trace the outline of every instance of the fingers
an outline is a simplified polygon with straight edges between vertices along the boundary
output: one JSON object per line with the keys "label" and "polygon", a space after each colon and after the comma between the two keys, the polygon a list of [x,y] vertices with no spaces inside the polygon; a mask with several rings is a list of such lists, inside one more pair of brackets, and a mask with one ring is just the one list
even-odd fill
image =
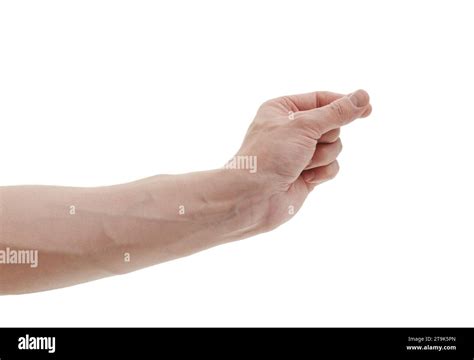
{"label": "fingers", "polygon": [[316,134],[318,138],[323,134],[347,124],[360,117],[369,115],[371,110],[369,95],[363,90],[359,90],[349,95],[344,96],[336,100],[325,106],[310,110],[300,112],[299,121],[302,126],[306,126],[311,129]]}
{"label": "fingers", "polygon": [[340,134],[340,128],[336,128],[322,135],[321,138],[318,139],[318,144],[323,143],[332,143],[336,141],[339,138]]}
{"label": "fingers", "polygon": [[329,180],[333,179],[337,174],[339,170],[339,166],[337,161],[334,161],[326,166],[318,167],[309,170],[305,170],[302,174],[303,179],[311,190],[317,185]]}
{"label": "fingers", "polygon": [[342,150],[342,143],[340,139],[337,139],[335,142],[327,144],[328,143],[317,143],[316,149],[312,158],[310,162],[305,169],[309,169],[328,165],[336,160],[336,159]]}
{"label": "fingers", "polygon": [[372,107],[370,103],[367,107],[367,108],[361,116],[361,118],[363,118],[367,117],[371,114],[372,110]]}
{"label": "fingers", "polygon": [[317,91],[319,92],[314,92],[302,94],[286,96],[279,98],[290,108],[287,110],[298,111],[302,111],[314,109],[320,107],[325,106],[338,99],[346,95],[331,92],[321,91]]}

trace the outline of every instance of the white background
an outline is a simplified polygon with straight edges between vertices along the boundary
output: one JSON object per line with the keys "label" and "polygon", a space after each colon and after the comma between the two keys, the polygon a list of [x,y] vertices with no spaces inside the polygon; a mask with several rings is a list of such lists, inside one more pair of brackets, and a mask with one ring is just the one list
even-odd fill
{"label": "white background", "polygon": [[4,1],[0,3],[0,123],[1,185],[34,184],[93,186],[120,183],[160,173],[178,173],[219,167],[235,153],[258,106],[265,100],[282,95],[318,90],[349,92],[362,87],[371,94],[374,114],[343,129],[344,150],[340,157],[341,171],[336,179],[317,188],[295,219],[272,232],[127,275],[65,289],[23,296],[0,297],[1,326],[179,326],[238,325],[369,326],[474,326],[473,153],[473,66],[472,37],[474,26],[468,1],[399,1],[395,2],[359,1],[96,1]]}

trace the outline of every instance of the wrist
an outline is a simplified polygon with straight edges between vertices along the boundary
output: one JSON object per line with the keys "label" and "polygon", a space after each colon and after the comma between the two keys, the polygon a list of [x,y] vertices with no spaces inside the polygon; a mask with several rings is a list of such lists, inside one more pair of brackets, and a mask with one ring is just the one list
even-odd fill
{"label": "wrist", "polygon": [[196,232],[196,236],[201,238],[200,241],[209,242],[209,245],[214,245],[248,237],[261,232],[265,221],[265,206],[268,196],[264,184],[256,174],[238,170],[226,169],[217,169],[215,170],[179,175],[171,179],[177,195],[175,199],[170,199],[172,203],[180,203],[180,218],[184,221],[188,220],[195,224],[197,229],[202,230]]}

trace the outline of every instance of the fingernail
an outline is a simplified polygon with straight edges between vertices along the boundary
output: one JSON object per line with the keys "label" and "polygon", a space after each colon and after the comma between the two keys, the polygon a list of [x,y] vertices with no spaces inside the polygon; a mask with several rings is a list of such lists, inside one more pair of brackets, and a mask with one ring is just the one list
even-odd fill
{"label": "fingernail", "polygon": [[349,97],[350,100],[354,106],[359,107],[363,107],[367,105],[369,101],[369,97],[367,93],[363,90],[357,90],[356,92],[352,93]]}

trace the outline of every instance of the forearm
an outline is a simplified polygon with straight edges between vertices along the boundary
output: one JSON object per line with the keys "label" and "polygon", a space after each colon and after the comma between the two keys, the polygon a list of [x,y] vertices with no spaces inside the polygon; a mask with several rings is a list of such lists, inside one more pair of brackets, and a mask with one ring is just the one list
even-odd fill
{"label": "forearm", "polygon": [[[120,273],[124,273],[183,256],[217,245],[258,233],[265,226],[264,211],[259,211],[268,197],[257,178],[239,171],[217,170],[181,175],[162,175],[122,185],[94,188],[80,188],[33,186],[7,187],[0,188],[1,224],[0,250],[5,256],[0,261],[0,293],[16,293],[36,291],[66,286]],[[10,253],[21,250],[38,251],[38,262],[36,267],[31,264],[15,264],[6,257],[7,248]]]}

